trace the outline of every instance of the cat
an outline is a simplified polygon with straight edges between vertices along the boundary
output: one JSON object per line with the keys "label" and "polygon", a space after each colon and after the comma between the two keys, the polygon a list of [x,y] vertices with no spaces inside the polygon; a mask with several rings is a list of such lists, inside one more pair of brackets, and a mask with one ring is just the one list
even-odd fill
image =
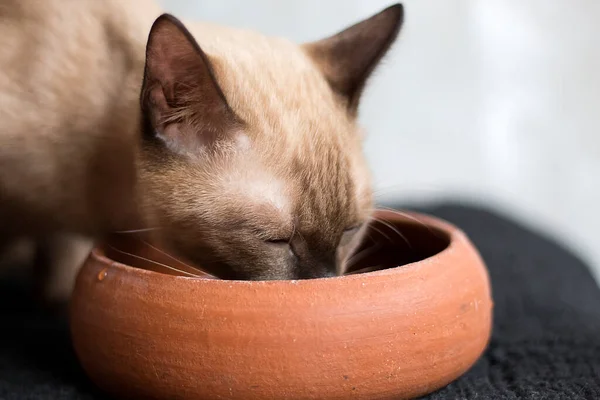
{"label": "cat", "polygon": [[396,39],[405,15],[401,4],[394,5],[327,38],[297,45],[283,38],[269,37],[254,32],[206,23],[180,21],[149,1],[87,0],[1,0],[0,11],[0,241],[8,244],[22,236],[36,239],[38,275],[45,296],[66,296],[84,251],[74,258],[73,242],[80,237],[99,238],[115,232],[147,230],[152,240],[222,279],[266,280],[332,277],[343,273],[349,255],[362,239],[374,205],[370,172],[362,148],[363,134],[357,120],[361,95],[370,76]]}

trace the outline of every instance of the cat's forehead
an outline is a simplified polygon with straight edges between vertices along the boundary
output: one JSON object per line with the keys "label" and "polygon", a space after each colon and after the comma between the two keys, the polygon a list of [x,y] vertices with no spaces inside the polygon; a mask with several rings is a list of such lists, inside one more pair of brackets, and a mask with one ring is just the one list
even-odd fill
{"label": "cat's forehead", "polygon": [[241,200],[250,206],[268,206],[282,218],[288,218],[293,212],[293,189],[286,180],[265,166],[260,156],[259,146],[245,132],[241,131],[234,136],[234,144],[218,167],[216,175],[217,186],[222,197]]}
{"label": "cat's forehead", "polygon": [[264,143],[241,132],[237,135],[233,151],[224,163],[224,168],[218,176],[221,195],[228,198],[237,199],[251,207],[271,210],[273,217],[288,222],[303,220],[306,225],[321,224],[331,220],[343,225],[345,220],[353,218],[363,205],[360,200],[361,196],[369,196],[368,176],[365,169],[360,166],[360,154],[354,157],[346,152],[352,146],[329,140],[321,140],[320,144],[312,148],[303,146],[297,143],[284,143],[285,148],[269,143]]}

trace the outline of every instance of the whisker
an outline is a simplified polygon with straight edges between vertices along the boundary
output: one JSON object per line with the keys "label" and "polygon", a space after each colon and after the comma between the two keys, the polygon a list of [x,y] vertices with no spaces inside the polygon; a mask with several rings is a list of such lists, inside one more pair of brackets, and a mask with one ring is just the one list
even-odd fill
{"label": "whisker", "polygon": [[360,251],[351,256],[346,262],[347,268],[351,268],[367,256],[380,249],[382,245],[378,244],[374,245]]}
{"label": "whisker", "polygon": [[438,237],[442,237],[439,233],[434,230],[428,225],[416,217],[404,212],[391,208],[383,206],[379,206],[379,208],[395,214],[406,218],[416,222],[427,229],[429,232]]}
{"label": "whisker", "polygon": [[[141,241],[146,245],[159,252],[165,255],[173,260],[182,264],[190,268],[200,272],[204,274],[211,275],[205,271],[201,268],[190,265],[186,263],[172,255],[167,253],[163,250],[152,245],[143,239],[136,238]],[[219,257],[213,257],[208,260],[204,261],[208,263],[227,262],[227,258],[223,257],[217,258]]]}
{"label": "whisker", "polygon": [[377,232],[382,236],[389,240],[393,245],[395,242],[386,234],[381,230],[372,224],[370,224],[369,229],[371,229]]}
{"label": "whisker", "polygon": [[188,264],[160,249],[156,247],[144,240],[140,238],[139,240],[144,243],[144,244],[166,256],[173,260],[182,264],[191,269],[196,270],[202,273],[206,273],[206,272],[199,268]]}
{"label": "whisker", "polygon": [[402,233],[400,231],[397,227],[395,227],[390,223],[386,221],[381,219],[377,219],[379,223],[383,223],[382,224],[390,229],[401,237],[412,250],[412,246],[410,242],[406,236]]}
{"label": "whisker", "polygon": [[198,278],[203,278],[199,275],[196,275],[186,271],[180,270],[176,268],[160,263],[156,261],[127,252],[116,248],[108,244],[107,246],[109,247],[113,250],[126,255],[145,261],[155,264],[173,271],[193,277]]}
{"label": "whisker", "polygon": [[[410,215],[409,213],[403,212],[399,210],[388,207],[382,206],[378,206],[378,209],[380,209],[391,212],[399,216],[409,219],[418,223],[426,227],[428,227],[428,225],[414,216]],[[374,212],[377,209],[373,209]]]}
{"label": "whisker", "polygon": [[[368,241],[375,243],[378,241],[376,237],[374,237],[374,234],[371,229],[369,229],[365,232],[365,236],[363,240],[363,245],[367,243],[368,243]],[[371,226],[370,228],[375,228]],[[381,232],[377,232],[380,234],[381,234]]]}
{"label": "whisker", "polygon": [[382,224],[394,232],[405,241],[409,248],[413,248],[408,239],[405,235],[401,233],[398,229],[388,222],[384,220],[374,217],[372,217],[373,220],[378,222]]}

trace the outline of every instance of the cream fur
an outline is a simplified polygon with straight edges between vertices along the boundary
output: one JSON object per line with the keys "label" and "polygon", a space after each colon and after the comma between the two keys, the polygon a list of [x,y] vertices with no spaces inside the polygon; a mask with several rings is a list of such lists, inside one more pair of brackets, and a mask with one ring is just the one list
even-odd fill
{"label": "cream fur", "polygon": [[[259,223],[278,225],[284,230],[298,222],[299,214],[308,232],[322,228],[329,235],[324,218],[341,206],[357,211],[356,219],[367,219],[372,205],[370,180],[354,115],[348,112],[345,100],[332,91],[319,64],[306,49],[287,40],[205,23],[185,23],[213,64],[217,81],[231,107],[247,123],[231,147],[224,147],[218,158],[161,164],[160,158],[145,157],[140,145],[140,116],[139,95],[142,82],[147,35],[154,20],[162,11],[152,0],[0,0],[0,222],[0,244],[25,236],[48,244],[73,233],[94,237],[117,230],[138,229],[156,224],[187,236],[183,249],[193,247],[196,232],[181,230],[181,223],[202,216],[202,224],[217,226],[241,209],[257,216]],[[56,298],[67,292],[73,279],[52,272],[46,292]],[[47,256],[73,273],[82,258],[80,251],[73,262],[65,261],[65,240],[60,240],[63,251],[49,251]],[[279,214],[279,221],[263,220],[265,201]],[[224,251],[221,241],[208,237],[216,252]],[[310,199],[304,192],[311,189]],[[256,210],[247,207],[256,203]]]}

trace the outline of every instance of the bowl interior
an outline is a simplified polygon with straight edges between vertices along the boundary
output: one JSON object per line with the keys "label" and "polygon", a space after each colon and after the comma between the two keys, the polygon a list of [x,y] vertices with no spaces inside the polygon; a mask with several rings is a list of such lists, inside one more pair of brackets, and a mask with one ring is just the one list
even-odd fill
{"label": "bowl interior", "polygon": [[[363,242],[348,260],[347,274],[363,273],[400,266],[420,261],[438,254],[449,246],[451,239],[449,233],[422,216],[392,211],[380,211],[369,225]],[[189,276],[208,279],[216,278],[181,257],[161,247],[153,245],[141,235],[121,234],[111,237],[98,247],[97,251],[101,252],[110,259],[126,265],[172,275]]]}
{"label": "bowl interior", "polygon": [[362,244],[349,259],[347,270],[348,274],[362,273],[396,267],[420,261],[438,254],[448,247],[451,241],[450,234],[444,230],[432,224],[421,216],[410,214],[395,214],[394,211],[379,213],[379,217],[371,222]]}

